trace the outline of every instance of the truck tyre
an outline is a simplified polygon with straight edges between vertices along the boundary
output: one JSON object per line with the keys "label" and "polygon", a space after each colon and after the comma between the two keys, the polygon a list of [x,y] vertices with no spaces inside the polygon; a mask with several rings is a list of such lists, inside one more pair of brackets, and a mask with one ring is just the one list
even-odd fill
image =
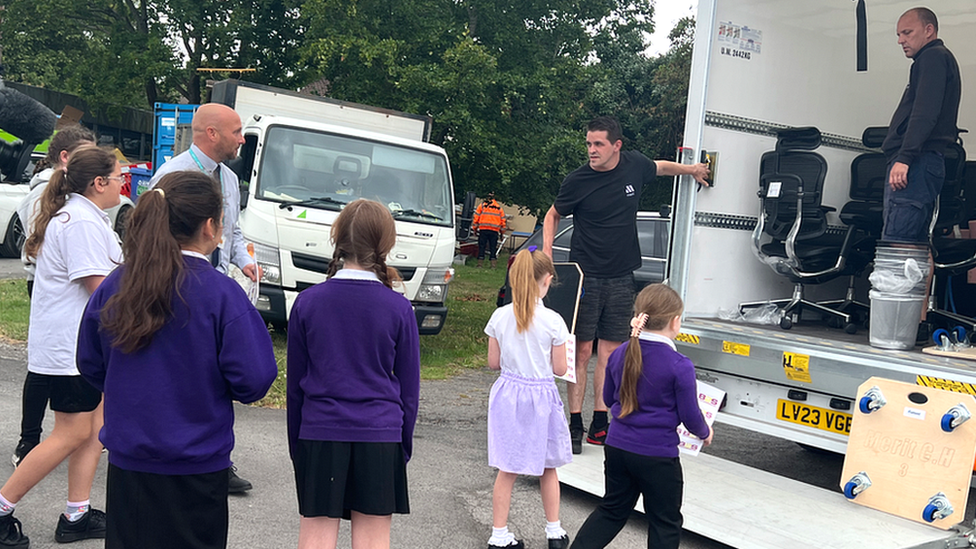
{"label": "truck tyre", "polygon": [[131,214],[132,207],[127,205],[125,206],[121,207],[117,215],[114,230],[118,235],[120,239],[124,241],[127,220]]}
{"label": "truck tyre", "polygon": [[5,231],[3,243],[0,247],[0,256],[16,258],[20,257],[22,248],[26,237],[18,215],[14,213]]}

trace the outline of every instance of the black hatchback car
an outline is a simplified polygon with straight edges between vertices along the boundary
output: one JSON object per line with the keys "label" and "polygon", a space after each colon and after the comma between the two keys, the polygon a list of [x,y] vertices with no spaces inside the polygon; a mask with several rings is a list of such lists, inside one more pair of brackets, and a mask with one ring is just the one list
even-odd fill
{"label": "black hatchback car", "polygon": [[[665,279],[670,230],[670,219],[662,216],[656,212],[638,212],[637,221],[638,236],[642,259],[642,265],[634,274],[636,290],[638,291],[648,284],[661,282]],[[553,262],[569,262],[573,229],[573,218],[569,216],[560,219],[553,245]],[[507,274],[505,284],[499,290],[496,305],[500,307],[512,301]],[[533,233],[515,252],[531,246],[542,248],[542,228]],[[515,255],[514,252],[509,259],[509,266]]]}

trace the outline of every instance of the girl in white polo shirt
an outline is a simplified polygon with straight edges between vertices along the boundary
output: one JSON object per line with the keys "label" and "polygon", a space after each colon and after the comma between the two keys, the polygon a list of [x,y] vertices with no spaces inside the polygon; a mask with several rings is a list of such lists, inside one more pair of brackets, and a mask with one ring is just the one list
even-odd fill
{"label": "girl in white polo shirt", "polygon": [[89,496],[102,448],[98,438],[102,423],[101,394],[80,376],[74,361],[79,324],[90,294],[122,260],[121,248],[104,210],[119,204],[122,179],[119,164],[112,153],[98,148],[82,148],[72,153],[66,167],[55,172],[38,203],[40,208],[32,233],[25,245],[27,256],[33,258],[36,265],[28,341],[28,371],[51,377],[50,407],[55,413],[55,425],[50,435],[28,454],[0,490],[0,546],[27,548],[30,542],[22,532],[20,522],[12,516],[15,505],[35,485],[67,458],[69,462],[68,500],[65,512],[60,515],[55,533],[56,542],[105,537],[105,514],[90,507]]}

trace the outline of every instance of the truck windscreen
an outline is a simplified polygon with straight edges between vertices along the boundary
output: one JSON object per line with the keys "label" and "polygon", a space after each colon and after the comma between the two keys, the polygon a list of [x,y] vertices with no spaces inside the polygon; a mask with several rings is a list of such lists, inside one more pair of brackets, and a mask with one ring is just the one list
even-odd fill
{"label": "truck windscreen", "polygon": [[301,202],[305,206],[330,210],[339,210],[345,204],[361,197],[377,201],[388,207],[395,217],[428,224],[450,226],[452,222],[451,185],[445,158],[435,153],[384,143],[284,126],[271,126],[261,155],[255,198],[282,203]]}

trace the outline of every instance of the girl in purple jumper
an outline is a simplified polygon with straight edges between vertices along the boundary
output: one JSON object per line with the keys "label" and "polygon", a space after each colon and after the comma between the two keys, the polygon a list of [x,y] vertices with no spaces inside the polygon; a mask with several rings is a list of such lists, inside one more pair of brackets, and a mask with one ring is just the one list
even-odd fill
{"label": "girl in purple jumper", "polygon": [[532,248],[517,253],[509,273],[514,302],[495,310],[484,331],[489,337],[488,368],[503,371],[490,392],[488,419],[488,443],[489,465],[498,469],[493,494],[493,532],[488,542],[489,549],[510,548],[522,549],[524,545],[509,532],[507,525],[512,489],[517,475],[541,476],[540,486],[547,523],[546,532],[549,549],[566,549],[570,539],[558,520],[560,491],[556,468],[572,462],[570,437],[562,403],[552,375],[564,375],[567,369],[565,344],[571,335],[559,314],[543,305],[542,299],[548,291],[555,273],[551,257]]}
{"label": "girl in purple jumper", "polygon": [[412,451],[412,438],[419,402],[420,355],[417,319],[409,301],[391,288],[401,280],[396,270],[386,265],[386,258],[396,242],[396,222],[384,205],[368,200],[356,200],[346,205],[333,224],[331,238],[335,247],[327,281],[302,291],[291,310],[288,332],[287,411],[290,455],[294,465],[300,513],[299,548],[336,548],[340,519],[351,519],[352,546],[357,549],[389,548],[392,513],[409,514],[406,467]]}
{"label": "girl in purple jumper", "polygon": [[606,495],[578,532],[573,549],[603,548],[609,544],[627,521],[641,494],[648,523],[648,549],[678,549],[682,520],[680,511],[683,483],[681,466],[678,457],[678,437],[676,429],[681,422],[692,433],[703,439],[706,446],[712,442],[712,432],[704,420],[698,405],[694,366],[689,359],[676,351],[673,341],[680,331],[683,302],[674,290],[662,284],[653,284],[644,288],[636,298],[631,338],[610,355],[607,367],[603,396],[613,415],[605,445],[605,477]]}

